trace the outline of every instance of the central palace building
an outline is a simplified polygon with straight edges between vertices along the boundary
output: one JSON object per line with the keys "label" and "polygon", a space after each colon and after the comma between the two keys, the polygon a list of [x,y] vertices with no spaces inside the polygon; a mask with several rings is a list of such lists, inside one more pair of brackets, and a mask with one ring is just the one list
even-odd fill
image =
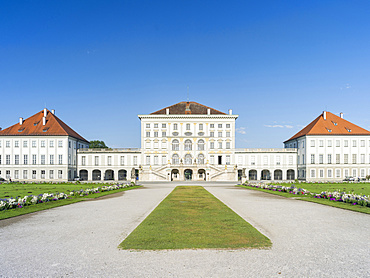
{"label": "central palace building", "polygon": [[185,180],[208,181],[227,181],[268,180],[279,181],[288,180],[327,181],[340,181],[347,177],[365,178],[370,172],[370,132],[344,119],[342,112],[339,116],[325,111],[303,129],[286,141],[282,149],[239,149],[235,147],[235,122],[238,117],[230,109],[227,113],[190,101],[175,104],[152,113],[138,116],[141,121],[141,148],[133,149],[124,148],[116,149],[89,149],[89,142],[73,130],[55,115],[55,111],[44,110],[26,119],[20,118],[17,124],[0,131],[0,177],[20,181],[64,181],[73,180],[77,177],[86,181],[99,181],[106,180],[123,181],[135,179],[143,181],[181,181]]}

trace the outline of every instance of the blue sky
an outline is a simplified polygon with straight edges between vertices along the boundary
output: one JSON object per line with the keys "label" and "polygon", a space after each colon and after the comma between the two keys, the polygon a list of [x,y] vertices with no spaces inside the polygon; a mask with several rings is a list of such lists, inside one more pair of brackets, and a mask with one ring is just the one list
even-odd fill
{"label": "blue sky", "polygon": [[58,116],[88,140],[101,139],[110,147],[140,147],[140,124],[137,114],[146,114],[187,99],[187,86],[189,86],[189,99],[225,112],[230,108],[238,115],[236,147],[243,148],[283,147],[282,142],[292,136],[325,110],[338,114],[343,111],[346,119],[366,129],[370,129],[370,1],[159,1],[5,1],[0,1],[0,127],[5,128],[17,122],[19,117],[28,117],[45,108],[55,109]]}

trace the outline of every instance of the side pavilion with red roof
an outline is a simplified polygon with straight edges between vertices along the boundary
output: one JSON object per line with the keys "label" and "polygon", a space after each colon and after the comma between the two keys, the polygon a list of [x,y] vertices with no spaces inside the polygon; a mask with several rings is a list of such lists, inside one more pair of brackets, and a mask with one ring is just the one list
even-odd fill
{"label": "side pavilion with red roof", "polygon": [[370,175],[370,132],[344,119],[342,113],[338,116],[325,110],[323,113],[291,138],[284,142],[286,148],[297,148],[298,174],[298,179],[313,181],[341,181],[347,177],[352,177],[356,179],[365,179],[367,175]]}

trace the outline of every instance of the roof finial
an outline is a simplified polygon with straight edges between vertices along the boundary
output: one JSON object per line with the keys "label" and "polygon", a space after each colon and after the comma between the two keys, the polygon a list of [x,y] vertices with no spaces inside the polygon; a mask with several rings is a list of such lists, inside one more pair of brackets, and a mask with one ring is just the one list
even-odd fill
{"label": "roof finial", "polygon": [[187,102],[189,102],[189,86],[187,86]]}

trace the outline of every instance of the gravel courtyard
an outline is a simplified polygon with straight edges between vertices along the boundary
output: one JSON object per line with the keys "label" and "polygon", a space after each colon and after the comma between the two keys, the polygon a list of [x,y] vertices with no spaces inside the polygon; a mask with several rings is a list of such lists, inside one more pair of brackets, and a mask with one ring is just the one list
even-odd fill
{"label": "gravel courtyard", "polygon": [[194,185],[184,183],[145,183],[143,188],[117,193],[114,197],[78,203],[11,219],[0,221],[0,243],[2,254],[0,261],[0,277],[238,277],[370,277],[370,215],[353,212],[302,201],[294,200],[256,191],[239,188],[227,183],[210,184],[206,183],[200,184],[272,240],[273,246],[267,250],[219,250],[133,251],[119,250],[116,246],[178,185]]}

